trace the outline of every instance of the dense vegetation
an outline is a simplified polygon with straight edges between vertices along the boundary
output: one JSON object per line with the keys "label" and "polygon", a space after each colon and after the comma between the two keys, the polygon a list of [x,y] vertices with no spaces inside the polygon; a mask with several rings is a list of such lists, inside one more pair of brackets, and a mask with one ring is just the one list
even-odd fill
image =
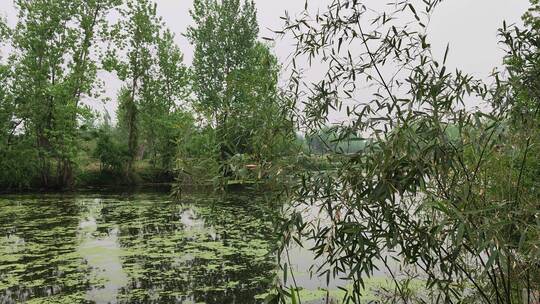
{"label": "dense vegetation", "polygon": [[[188,69],[183,62],[183,55],[174,41],[174,36],[157,15],[155,2],[149,0],[33,1],[20,0],[15,2],[19,13],[17,26],[11,30],[2,22],[0,28],[0,39],[12,48],[1,67],[1,130],[0,181],[1,189],[71,189],[77,185],[171,181],[178,175],[183,183],[207,183],[217,177],[237,178],[235,172],[252,163],[253,167],[265,167],[272,159],[291,152],[294,137],[292,124],[284,106],[285,101],[277,85],[280,68],[268,45],[258,41],[258,27],[254,3],[238,1],[195,1],[192,13],[195,24],[187,33],[196,50],[193,66]],[[108,114],[100,115],[88,106],[87,101],[101,98],[105,70],[124,82],[117,96],[117,122],[113,124]]]}
{"label": "dense vegetation", "polygon": [[[284,204],[279,225],[282,254],[277,254],[283,276],[266,299],[268,303],[301,303],[301,292],[287,257],[291,243],[306,247],[323,262],[313,268],[313,274],[331,280],[344,278],[343,303],[360,303],[365,283],[380,268],[392,278],[392,286],[380,294],[389,303],[533,303],[540,289],[540,50],[540,4],[533,0],[521,27],[503,24],[498,34],[506,53],[502,66],[487,82],[446,66],[450,45],[444,54],[433,54],[426,26],[441,0],[397,1],[379,13],[358,1],[333,0],[326,10],[312,16],[307,9],[297,18],[283,17],[286,26],[277,33],[295,40],[290,82],[279,87],[281,67],[270,46],[260,40],[255,3],[245,0],[195,0],[191,13],[194,23],[185,34],[195,48],[193,64],[187,67],[173,36],[156,12],[156,2],[149,0],[17,0],[18,24],[11,29],[0,20],[0,40],[11,49],[0,65],[0,190],[37,189],[72,189],[78,185],[106,183],[174,182],[173,192],[177,194],[190,185],[212,185],[222,190],[235,183],[277,184],[291,204]],[[99,115],[85,102],[101,98],[104,70],[123,81],[115,101],[119,106],[114,124],[108,114]],[[319,82],[306,83],[302,73],[315,61],[327,68]],[[347,115],[344,123],[330,119],[332,110]],[[360,88],[369,88],[372,97],[360,101]]]}
{"label": "dense vegetation", "polygon": [[[532,1],[532,7],[524,17],[524,28],[504,24],[500,30],[501,45],[505,48],[504,68],[493,74],[491,83],[487,83],[459,70],[451,71],[445,66],[450,47],[443,54],[433,54],[426,25],[440,1],[430,0],[417,5],[407,2],[389,5],[388,11],[377,12],[356,1],[333,1],[328,10],[313,16],[306,11],[299,19],[289,19],[282,33],[296,40],[295,60],[307,58],[307,62],[323,62],[328,68],[321,82],[303,84],[300,69],[293,71],[293,90],[306,106],[296,112],[314,134],[330,122],[327,114],[330,109],[346,108],[347,123],[335,127],[336,143],[355,134],[363,134],[370,138],[361,151],[337,160],[335,170],[300,172],[297,178],[303,182],[292,188],[295,204],[286,207],[283,250],[286,255],[288,243],[311,244],[309,249],[323,260],[313,271],[318,277],[347,278],[345,302],[360,303],[365,281],[382,268],[392,277],[394,285],[383,294],[390,303],[536,303],[539,289],[540,191],[540,151],[539,40],[538,1]],[[292,282],[279,288],[273,300],[281,302],[281,296],[299,298],[293,275]],[[373,88],[372,98],[360,103],[356,98],[360,86]],[[306,216],[306,209],[319,212],[317,218]],[[287,259],[282,264],[287,282]]]}

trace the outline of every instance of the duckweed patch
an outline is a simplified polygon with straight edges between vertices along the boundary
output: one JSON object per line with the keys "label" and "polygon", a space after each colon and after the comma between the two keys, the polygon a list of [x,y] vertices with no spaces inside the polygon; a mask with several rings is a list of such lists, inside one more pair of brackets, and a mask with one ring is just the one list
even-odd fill
{"label": "duckweed patch", "polygon": [[270,289],[271,276],[275,268],[275,257],[271,254],[274,242],[271,219],[254,197],[212,198],[194,195],[174,203],[164,194],[140,194],[133,196],[103,195],[58,196],[13,196],[0,199],[0,303],[89,303],[100,302],[121,303],[144,302],[189,303],[228,303],[234,301],[244,303],[262,303],[255,296]]}

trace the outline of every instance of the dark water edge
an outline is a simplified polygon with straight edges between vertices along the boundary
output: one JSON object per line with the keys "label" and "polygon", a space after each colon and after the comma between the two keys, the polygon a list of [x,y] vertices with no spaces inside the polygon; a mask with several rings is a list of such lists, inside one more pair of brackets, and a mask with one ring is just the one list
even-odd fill
{"label": "dark water edge", "polygon": [[[112,183],[108,184],[107,183],[101,184],[81,184],[69,189],[58,189],[53,187],[49,188],[36,187],[36,186],[24,188],[14,188],[0,187],[0,196],[10,195],[55,194],[61,195],[70,194],[72,195],[90,193],[118,194],[127,193],[142,193],[147,192],[166,193],[170,193],[173,183],[171,182],[150,182],[148,183],[130,184],[124,183],[116,184]],[[199,190],[193,187],[193,191],[188,192],[195,192]],[[190,187],[186,187],[186,189],[190,189]]]}
{"label": "dark water edge", "polygon": [[0,196],[0,303],[229,303],[262,303],[262,297],[271,289],[277,268],[274,252],[276,241],[273,215],[270,196],[241,191],[218,196],[210,192],[187,193],[178,201],[169,199],[167,187],[150,187],[114,189],[109,187],[80,190],[76,193],[7,195]]}

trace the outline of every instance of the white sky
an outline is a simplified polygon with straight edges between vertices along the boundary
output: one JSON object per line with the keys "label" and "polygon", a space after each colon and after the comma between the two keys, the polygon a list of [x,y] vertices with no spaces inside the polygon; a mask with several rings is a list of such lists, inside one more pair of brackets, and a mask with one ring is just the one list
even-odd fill
{"label": "white sky", "polygon": [[[503,52],[498,45],[497,29],[501,27],[504,19],[509,24],[520,22],[520,18],[527,8],[529,4],[527,0],[447,0],[440,5],[432,19],[430,26],[430,37],[435,53],[443,54],[448,42],[451,46],[448,62],[449,67],[458,67],[479,77],[486,77],[494,67],[500,66]],[[186,38],[182,34],[192,22],[189,11],[192,6],[192,0],[155,0],[158,5],[158,12],[172,31],[176,33],[176,40],[184,54],[186,65],[190,65],[193,55],[193,50]],[[273,37],[272,29],[279,29],[282,24],[281,17],[287,9],[293,16],[304,8],[304,0],[255,0],[258,10],[258,14],[261,36]],[[292,41],[288,40],[276,41],[274,51],[282,62],[286,61],[292,49]],[[12,26],[16,21],[16,13],[13,7],[13,0],[0,0],[0,15],[5,15]],[[112,79],[106,79],[107,95],[113,97],[119,85],[118,80]],[[322,8],[332,0],[308,0],[311,9]],[[320,68],[314,67],[309,72],[308,77],[317,79],[325,72]],[[383,0],[366,0],[371,5],[380,6],[389,1]],[[105,106],[110,113],[114,114],[116,106],[114,101]],[[103,105],[95,105],[96,108],[103,108]]]}

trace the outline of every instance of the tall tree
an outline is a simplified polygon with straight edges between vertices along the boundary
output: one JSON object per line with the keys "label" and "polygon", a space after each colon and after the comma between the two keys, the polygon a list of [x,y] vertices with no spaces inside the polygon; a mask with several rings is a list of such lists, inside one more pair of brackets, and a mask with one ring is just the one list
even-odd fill
{"label": "tall tree", "polygon": [[248,53],[245,59],[247,63],[246,67],[232,74],[229,78],[226,98],[234,98],[236,102],[231,105],[229,121],[226,125],[226,140],[236,153],[249,154],[259,164],[278,156],[287,150],[293,137],[293,125],[288,111],[287,99],[282,95],[278,86],[278,80],[280,69],[277,59],[268,46],[260,42],[256,42],[252,49]]}
{"label": "tall tree", "polygon": [[195,51],[193,63],[194,91],[197,96],[197,108],[206,115],[212,125],[217,128],[218,137],[220,142],[220,161],[226,160],[228,154],[232,154],[236,151],[231,151],[230,144],[224,139],[227,135],[226,131],[229,120],[237,117],[236,109],[242,108],[243,102],[241,90],[234,83],[240,73],[247,68],[250,62],[249,58],[257,41],[258,31],[258,26],[254,1],[228,0],[195,0],[191,15],[196,25],[189,28],[187,35],[195,47]]}
{"label": "tall tree", "polygon": [[[145,0],[130,0],[119,10],[123,19],[118,22],[111,32],[113,40],[104,64],[108,70],[115,71],[121,80],[125,83],[119,95],[119,121],[127,133],[127,142],[130,158],[127,168],[127,173],[130,177],[133,172],[133,165],[138,153],[141,138],[148,141],[155,154],[171,154],[165,149],[172,149],[170,143],[174,141],[172,131],[174,123],[170,119],[180,108],[181,103],[189,94],[187,87],[188,72],[183,63],[183,56],[179,49],[174,43],[174,35],[169,31],[164,29],[164,25],[161,18],[157,16],[157,6],[153,1]],[[162,161],[167,167],[171,167],[170,160]]]}
{"label": "tall tree", "polygon": [[142,94],[140,105],[143,110],[140,118],[141,134],[148,146],[152,164],[166,171],[173,171],[173,160],[176,153],[176,140],[181,138],[181,132],[184,126],[192,124],[192,119],[186,110],[186,101],[190,94],[188,70],[183,63],[183,55],[174,41],[174,35],[169,30],[165,30],[160,33],[156,43],[155,62],[152,71],[151,79]]}
{"label": "tall tree", "polygon": [[[6,142],[2,141],[0,144],[0,146],[6,145],[9,138],[9,134],[12,128],[11,127],[13,112],[12,102],[11,97],[9,93],[10,84],[9,80],[10,76],[10,71],[9,66],[3,62],[2,54],[0,54],[0,130],[1,138],[6,140]],[[4,20],[0,17],[0,45],[4,44],[7,39],[9,35],[9,29]]]}
{"label": "tall tree", "polygon": [[[21,118],[18,106],[17,99],[14,94],[14,74],[15,56],[10,56],[7,58],[0,57],[1,62],[0,65],[0,187],[9,190],[15,188],[19,189],[26,188],[32,185],[36,182],[35,178],[38,174],[38,169],[37,165],[38,160],[34,141],[32,137],[24,133],[24,122]],[[0,18],[0,45],[5,44],[9,45],[12,41],[12,30]]]}
{"label": "tall tree", "polygon": [[[17,111],[16,116],[23,122],[24,134],[34,138],[39,157],[40,177],[42,186],[47,187],[54,185],[67,188],[73,184],[73,167],[78,150],[77,139],[78,117],[86,112],[80,103],[82,96],[92,94],[96,77],[96,63],[93,54],[93,47],[97,38],[98,29],[106,22],[105,17],[109,9],[117,4],[116,0],[69,1],[17,0],[16,4],[19,10],[19,20],[13,34],[13,46],[16,54],[15,65],[14,93],[16,97]],[[56,164],[56,173],[51,172]]]}
{"label": "tall tree", "polygon": [[[147,0],[131,0],[126,2],[126,6],[119,9],[122,19],[115,26],[111,32],[113,42],[106,58],[105,67],[110,71],[115,71],[120,79],[125,83],[119,95],[119,117],[120,121],[126,129],[128,136],[128,149],[130,157],[127,169],[128,176],[132,175],[133,166],[137,153],[139,144],[138,135],[138,115],[139,111],[137,103],[151,79],[150,71],[154,63],[152,52],[157,39],[161,22],[156,12],[157,4]],[[123,52],[124,56],[118,52]]]}

